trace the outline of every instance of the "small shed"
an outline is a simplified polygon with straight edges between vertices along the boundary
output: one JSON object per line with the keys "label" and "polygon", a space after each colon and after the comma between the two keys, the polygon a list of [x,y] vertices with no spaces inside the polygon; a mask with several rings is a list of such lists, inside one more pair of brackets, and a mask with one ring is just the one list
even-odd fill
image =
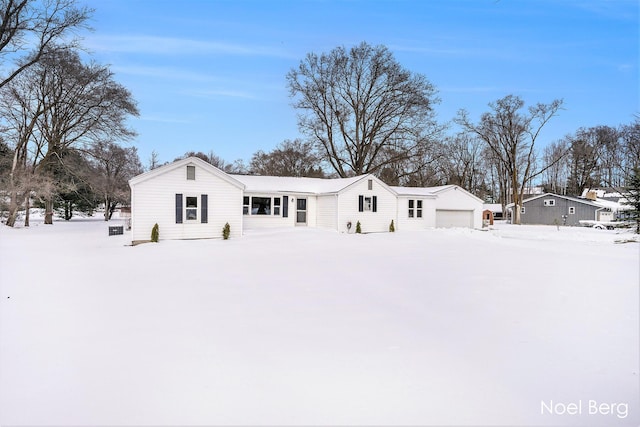
{"label": "small shed", "polygon": [[495,225],[494,224],[494,215],[492,210],[486,209],[485,209],[482,214],[483,220],[483,226]]}

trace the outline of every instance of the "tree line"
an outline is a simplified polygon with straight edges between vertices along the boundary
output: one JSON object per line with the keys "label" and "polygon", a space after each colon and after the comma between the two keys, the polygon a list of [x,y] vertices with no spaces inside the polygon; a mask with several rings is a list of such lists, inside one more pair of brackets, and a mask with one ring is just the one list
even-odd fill
{"label": "tree line", "polygon": [[0,174],[2,211],[7,211],[6,225],[14,226],[19,211],[25,210],[25,225],[29,226],[29,207],[32,200],[45,208],[44,224],[51,224],[55,208],[60,209],[67,220],[75,210],[93,210],[99,205],[105,206],[105,220],[109,219],[118,203],[129,203],[127,179],[143,171],[135,147],[123,145],[137,134],[126,125],[127,117],[139,115],[136,103],[127,89],[115,81],[109,68],[90,60],[85,60],[76,33],[86,27],[93,10],[78,6],[74,0],[0,0],[0,65],[5,73],[0,78]]}
{"label": "tree line", "polygon": [[[188,152],[184,156],[195,155],[229,173],[288,176],[343,177],[372,173],[391,185],[416,186],[459,185],[488,202],[520,205],[528,188],[536,184],[562,194],[579,195],[584,187],[607,186],[626,188],[637,178],[640,159],[640,119],[617,127],[601,126],[577,129],[574,134],[548,144],[541,143],[543,129],[564,108],[562,99],[527,106],[520,97],[510,94],[489,103],[487,111],[474,121],[464,109],[448,124],[436,120],[437,88],[423,75],[404,69],[385,46],[372,46],[364,42],[349,49],[340,46],[327,53],[310,53],[286,74],[287,88],[298,113],[299,138],[285,140],[270,151],[258,150],[246,164],[242,159],[229,163],[214,153]],[[74,0],[0,0],[0,61],[4,74],[0,76],[0,174],[2,211],[8,211],[6,225],[14,225],[19,211],[28,210],[31,200],[45,207],[45,223],[50,223],[57,207],[68,220],[75,210],[91,210],[103,204],[107,221],[116,205],[129,203],[128,179],[144,170],[134,147],[127,145],[137,134],[125,124],[128,117],[139,115],[132,93],[115,81],[108,67],[86,59],[75,33],[86,26],[93,10],[79,7]],[[146,169],[159,167],[158,154],[153,151]]]}

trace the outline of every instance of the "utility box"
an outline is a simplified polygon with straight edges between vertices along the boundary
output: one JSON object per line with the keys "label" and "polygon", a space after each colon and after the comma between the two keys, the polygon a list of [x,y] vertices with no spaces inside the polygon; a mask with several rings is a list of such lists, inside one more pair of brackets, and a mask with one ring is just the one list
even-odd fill
{"label": "utility box", "polygon": [[119,235],[123,235],[124,231],[124,227],[122,226],[110,226],[108,227],[109,231],[109,236]]}

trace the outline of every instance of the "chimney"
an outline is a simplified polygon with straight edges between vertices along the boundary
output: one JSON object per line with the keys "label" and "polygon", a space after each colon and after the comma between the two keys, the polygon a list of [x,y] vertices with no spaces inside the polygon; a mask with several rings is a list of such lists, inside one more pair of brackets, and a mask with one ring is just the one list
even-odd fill
{"label": "chimney", "polygon": [[589,200],[596,201],[597,197],[596,192],[594,191],[588,191],[586,194],[585,198]]}

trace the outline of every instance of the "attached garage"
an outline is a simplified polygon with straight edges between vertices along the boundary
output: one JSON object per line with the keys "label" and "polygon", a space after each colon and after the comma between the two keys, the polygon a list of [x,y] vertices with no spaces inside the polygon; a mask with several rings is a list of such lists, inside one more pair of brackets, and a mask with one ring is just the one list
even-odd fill
{"label": "attached garage", "polygon": [[430,187],[431,192],[437,196],[435,206],[436,227],[443,228],[448,228],[457,227],[478,229],[482,227],[482,221],[483,201],[477,197],[458,186],[454,185],[448,185],[440,187]]}
{"label": "attached garage", "polygon": [[474,226],[474,210],[450,210],[438,209],[436,212],[436,227],[441,228],[450,228],[454,227],[473,228]]}

